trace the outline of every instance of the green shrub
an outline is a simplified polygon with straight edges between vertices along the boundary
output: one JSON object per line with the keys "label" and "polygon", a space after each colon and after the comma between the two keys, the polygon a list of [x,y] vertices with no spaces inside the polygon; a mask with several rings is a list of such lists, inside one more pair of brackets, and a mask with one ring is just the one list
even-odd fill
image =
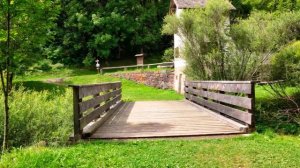
{"label": "green shrub", "polygon": [[294,84],[300,83],[300,41],[297,41],[283,50],[279,53],[274,56],[271,62],[272,67],[272,71],[271,75],[273,80],[285,80]]}
{"label": "green shrub", "polygon": [[272,89],[270,86],[260,86],[256,87],[256,105],[255,109],[256,113],[255,115],[256,123],[256,127],[258,132],[264,132],[269,129],[273,130],[274,132],[282,134],[286,134],[299,135],[300,133],[300,115],[298,107],[300,103],[300,87],[284,87],[282,88],[276,85],[272,85]]}
{"label": "green shrub", "polygon": [[90,67],[94,65],[95,59],[90,55],[89,55],[85,57],[83,61],[84,66],[86,67]]}
{"label": "green shrub", "polygon": [[[28,145],[42,141],[45,141],[50,144],[54,144],[64,142],[67,140],[72,131],[72,95],[71,90],[68,90],[64,93],[60,94],[52,93],[49,91],[43,91],[39,92],[35,91],[25,91],[24,88],[19,88],[19,90],[14,90],[10,100],[10,120],[9,143],[10,147],[15,147]],[[0,128],[0,140],[2,143],[3,133],[3,113],[2,111],[0,114],[1,121]],[[3,103],[0,103],[1,112],[4,107]],[[3,97],[0,93],[0,102],[3,102]]]}
{"label": "green shrub", "polygon": [[31,69],[34,71],[39,71],[48,72],[52,70],[52,61],[47,59],[43,59],[45,60],[42,60],[35,64]]}
{"label": "green shrub", "polygon": [[173,61],[174,57],[174,49],[173,48],[169,48],[164,51],[164,56],[163,54],[162,60],[168,62]]}
{"label": "green shrub", "polygon": [[51,65],[52,69],[55,70],[60,70],[64,68],[64,64],[58,63]]}

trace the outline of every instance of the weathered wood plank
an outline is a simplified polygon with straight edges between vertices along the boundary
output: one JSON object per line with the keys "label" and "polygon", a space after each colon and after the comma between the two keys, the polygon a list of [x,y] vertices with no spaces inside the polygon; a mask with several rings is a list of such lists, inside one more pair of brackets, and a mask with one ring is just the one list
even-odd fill
{"label": "weathered wood plank", "polygon": [[194,96],[189,94],[185,94],[186,97],[188,97],[188,99],[201,105],[217,111],[244,122],[251,125],[252,121],[252,114],[247,112],[232,108],[221,104],[206,100],[202,98]]}
{"label": "weathered wood plank", "polygon": [[185,88],[185,92],[187,92],[191,94],[195,94],[195,95],[207,98],[221,102],[237,106],[242,107],[247,109],[251,109],[253,108],[252,103],[252,98],[236,96],[223,94],[211,92],[210,91],[198,90],[191,88]]}
{"label": "weathered wood plank", "polygon": [[100,104],[103,102],[104,102],[115,96],[120,95],[122,90],[120,89],[116,90],[115,90],[111,92],[106,93],[106,94],[95,97],[92,99],[82,102],[79,104],[80,108],[80,112],[83,112]]}
{"label": "weathered wood plank", "polygon": [[74,131],[74,135],[73,140],[75,141],[82,138],[81,135],[82,137],[82,130],[80,128],[80,122],[81,114],[79,108],[79,104],[82,100],[83,99],[79,99],[79,88],[75,88],[74,86],[73,91],[73,120],[74,126],[73,124]]}
{"label": "weathered wood plank", "polygon": [[91,85],[83,86],[79,88],[79,98],[83,98],[89,96],[94,95],[101,92],[106,92],[113,89],[113,90],[116,89],[121,88],[121,83],[119,82],[115,82],[117,83],[108,83],[96,85]]}
{"label": "weathered wood plank", "polygon": [[160,131],[153,132],[149,132],[131,133],[127,133],[129,132],[123,133],[113,133],[115,132],[109,133],[96,133],[94,134],[89,138],[94,139],[121,139],[140,138],[155,138],[172,137],[176,137],[193,136],[197,136],[216,135],[222,135],[239,134],[242,132],[235,130],[226,131],[222,130],[213,130],[211,131],[187,131],[167,132],[158,132]]}
{"label": "weathered wood plank", "polygon": [[109,110],[110,111],[104,112],[106,113],[102,115],[101,118],[97,119],[93,124],[89,126],[84,128],[83,132],[83,136],[86,137],[90,137],[96,130],[97,132],[97,129],[107,121],[111,116],[114,113],[122,106],[123,102],[121,101],[118,103]]}
{"label": "weathered wood plank", "polygon": [[238,93],[251,94],[251,83],[229,83],[211,82],[185,82],[185,85],[189,87],[194,87],[198,89],[204,89],[220,91],[228,92],[233,93]]}
{"label": "weathered wood plank", "polygon": [[93,111],[80,119],[80,129],[82,129],[88,124],[92,121],[98,118],[99,118],[100,115],[110,109],[111,106],[114,105],[121,100],[121,95],[116,96],[118,97],[113,98],[113,99],[108,101],[103,105]]}
{"label": "weathered wood plank", "polygon": [[231,134],[244,133],[240,128],[234,127],[231,123],[224,121],[212,114],[207,112],[209,110],[202,107],[197,107],[186,101],[147,101],[143,102],[132,102],[124,104],[124,106],[117,111],[88,138],[101,138],[105,139],[124,138],[143,138],[166,137],[196,136],[211,135],[226,135]]}

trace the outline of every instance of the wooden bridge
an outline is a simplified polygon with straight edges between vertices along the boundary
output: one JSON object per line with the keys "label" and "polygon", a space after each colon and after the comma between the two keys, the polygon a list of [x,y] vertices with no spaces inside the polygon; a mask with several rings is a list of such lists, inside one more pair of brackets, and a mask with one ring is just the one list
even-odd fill
{"label": "wooden bridge", "polygon": [[177,137],[196,136],[215,136],[247,133],[254,129],[254,118],[253,113],[255,101],[254,83],[250,81],[194,81],[185,83],[185,96],[186,100],[180,101],[151,101],[129,102],[122,102],[121,97],[122,95],[121,82],[92,85],[70,85],[73,87],[74,109],[74,135],[73,140],[84,139],[120,139],[143,138]]}

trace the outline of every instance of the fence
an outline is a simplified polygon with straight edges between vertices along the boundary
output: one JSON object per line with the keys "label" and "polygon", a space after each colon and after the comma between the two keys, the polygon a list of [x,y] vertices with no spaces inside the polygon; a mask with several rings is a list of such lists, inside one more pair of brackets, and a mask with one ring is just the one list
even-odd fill
{"label": "fence", "polygon": [[121,103],[122,91],[121,86],[121,82],[117,82],[115,83],[107,83],[91,85],[70,85],[73,89],[73,101],[74,123],[74,141],[90,135],[115,111]]}
{"label": "fence", "polygon": [[138,65],[123,66],[115,67],[106,67],[101,69],[100,72],[102,74],[103,74],[105,70],[112,70],[123,69],[125,71],[129,69],[130,68],[140,68],[144,69],[146,67],[149,69],[154,66],[159,67],[174,67],[174,63],[172,62],[165,62],[163,63],[148,64]]}

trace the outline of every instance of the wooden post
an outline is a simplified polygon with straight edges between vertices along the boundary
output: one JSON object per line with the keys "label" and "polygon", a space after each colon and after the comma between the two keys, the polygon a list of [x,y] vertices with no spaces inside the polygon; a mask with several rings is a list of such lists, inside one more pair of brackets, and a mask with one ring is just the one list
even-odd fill
{"label": "wooden post", "polygon": [[[189,85],[187,81],[185,81],[184,84],[185,89],[188,89],[189,87]],[[185,91],[185,95],[189,94],[189,92],[187,91]],[[185,98],[186,100],[190,100],[186,95]]]}
{"label": "wooden post", "polygon": [[76,141],[82,138],[82,130],[80,128],[80,122],[81,114],[80,112],[79,103],[83,100],[79,98],[79,87],[73,86],[73,111],[74,115],[73,113],[74,125],[74,141]]}
{"label": "wooden post", "polygon": [[247,97],[252,99],[251,102],[251,110],[247,110],[248,112],[252,114],[251,123],[251,125],[249,125],[249,132],[251,132],[255,131],[255,83],[253,80],[251,83],[251,94],[248,94]]}

